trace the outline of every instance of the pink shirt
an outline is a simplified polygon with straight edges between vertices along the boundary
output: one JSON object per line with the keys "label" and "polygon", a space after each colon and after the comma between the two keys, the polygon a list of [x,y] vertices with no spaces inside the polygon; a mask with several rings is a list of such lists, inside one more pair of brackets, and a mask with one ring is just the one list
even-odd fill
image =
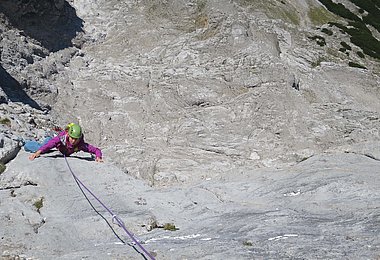
{"label": "pink shirt", "polygon": [[100,149],[85,142],[83,137],[84,136],[80,137],[79,141],[76,145],[72,145],[69,141],[68,139],[68,135],[66,131],[62,131],[55,137],[50,140],[44,145],[39,148],[42,154],[45,153],[54,148],[56,148],[63,154],[67,156],[68,156],[76,152],[81,151],[87,152],[93,154],[97,157],[102,158],[102,153]]}

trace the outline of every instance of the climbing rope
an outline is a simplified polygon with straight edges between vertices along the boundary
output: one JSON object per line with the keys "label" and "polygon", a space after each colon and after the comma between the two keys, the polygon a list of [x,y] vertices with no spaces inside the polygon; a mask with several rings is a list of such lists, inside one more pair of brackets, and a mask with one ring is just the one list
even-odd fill
{"label": "climbing rope", "polygon": [[[82,188],[83,188],[96,200],[102,205],[104,209],[110,213],[112,217],[112,222],[116,224],[123,229],[126,233],[132,240],[134,245],[137,245],[145,254],[148,257],[152,260],[156,260],[155,259],[141,244],[135,237],[132,233],[128,231],[123,222],[117,215],[113,213],[111,209],[106,206],[92,191],[84,185],[82,181],[77,177],[71,168],[65,155],[64,154],[65,161],[68,167],[68,168],[77,184],[88,201],[93,209],[104,219],[115,235],[121,242],[125,244],[125,243],[116,233],[112,227],[106,219],[97,211],[88,198],[84,192]],[[136,251],[136,248],[132,245],[135,249]],[[144,258],[146,257],[142,254]]]}

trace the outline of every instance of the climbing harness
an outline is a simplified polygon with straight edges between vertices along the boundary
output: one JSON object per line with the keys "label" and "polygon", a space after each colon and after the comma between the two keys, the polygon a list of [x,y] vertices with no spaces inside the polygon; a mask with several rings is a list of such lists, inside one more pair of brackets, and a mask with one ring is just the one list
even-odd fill
{"label": "climbing harness", "polygon": [[[106,206],[92,191],[84,185],[82,181],[77,177],[71,168],[65,155],[64,154],[65,161],[67,165],[69,170],[77,184],[88,201],[93,209],[106,221],[108,225],[119,240],[125,244],[125,242],[118,236],[109,223],[95,208],[87,197],[82,188],[84,188],[88,193],[92,195],[92,197],[102,205],[104,209],[110,213],[112,217],[112,222],[116,224],[123,229],[126,233],[132,240],[133,241],[132,246],[137,245],[145,254],[148,257],[152,260],[156,260],[155,259],[141,244],[134,236],[131,232],[128,231],[123,222],[118,216],[113,213],[111,209]],[[145,259],[145,257],[142,253],[138,253],[142,254]],[[135,249],[137,252],[136,248]]]}

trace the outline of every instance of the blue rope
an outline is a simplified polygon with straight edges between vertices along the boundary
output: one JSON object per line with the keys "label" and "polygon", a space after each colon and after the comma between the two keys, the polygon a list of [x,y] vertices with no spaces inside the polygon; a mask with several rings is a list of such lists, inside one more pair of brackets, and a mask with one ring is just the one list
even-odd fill
{"label": "blue rope", "polygon": [[[112,210],[105,205],[91,190],[86,187],[83,183],[75,174],[71,168],[65,155],[64,156],[65,160],[68,167],[74,179],[77,183],[81,190],[83,191],[81,187],[82,187],[94,197],[103,207],[105,209],[110,213],[112,217],[112,221],[116,221],[116,225],[117,223],[126,233],[132,240],[151,260],[155,260],[155,259],[138,241],[131,232],[128,231],[120,218],[112,212]],[[123,242],[117,235],[116,236]],[[90,202],[91,206],[93,205]]]}

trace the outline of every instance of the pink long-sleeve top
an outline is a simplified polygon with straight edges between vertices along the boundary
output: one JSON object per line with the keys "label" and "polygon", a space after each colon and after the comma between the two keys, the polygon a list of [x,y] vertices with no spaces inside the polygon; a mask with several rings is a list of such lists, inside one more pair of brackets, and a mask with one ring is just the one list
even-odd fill
{"label": "pink long-sleeve top", "polygon": [[63,154],[67,156],[68,156],[76,152],[81,151],[87,152],[93,154],[98,158],[102,158],[102,153],[100,149],[85,142],[83,136],[83,134],[78,143],[79,144],[73,145],[71,144],[68,139],[68,135],[66,131],[62,131],[55,137],[50,140],[44,145],[39,148],[42,154],[45,153],[54,148],[56,148]]}

